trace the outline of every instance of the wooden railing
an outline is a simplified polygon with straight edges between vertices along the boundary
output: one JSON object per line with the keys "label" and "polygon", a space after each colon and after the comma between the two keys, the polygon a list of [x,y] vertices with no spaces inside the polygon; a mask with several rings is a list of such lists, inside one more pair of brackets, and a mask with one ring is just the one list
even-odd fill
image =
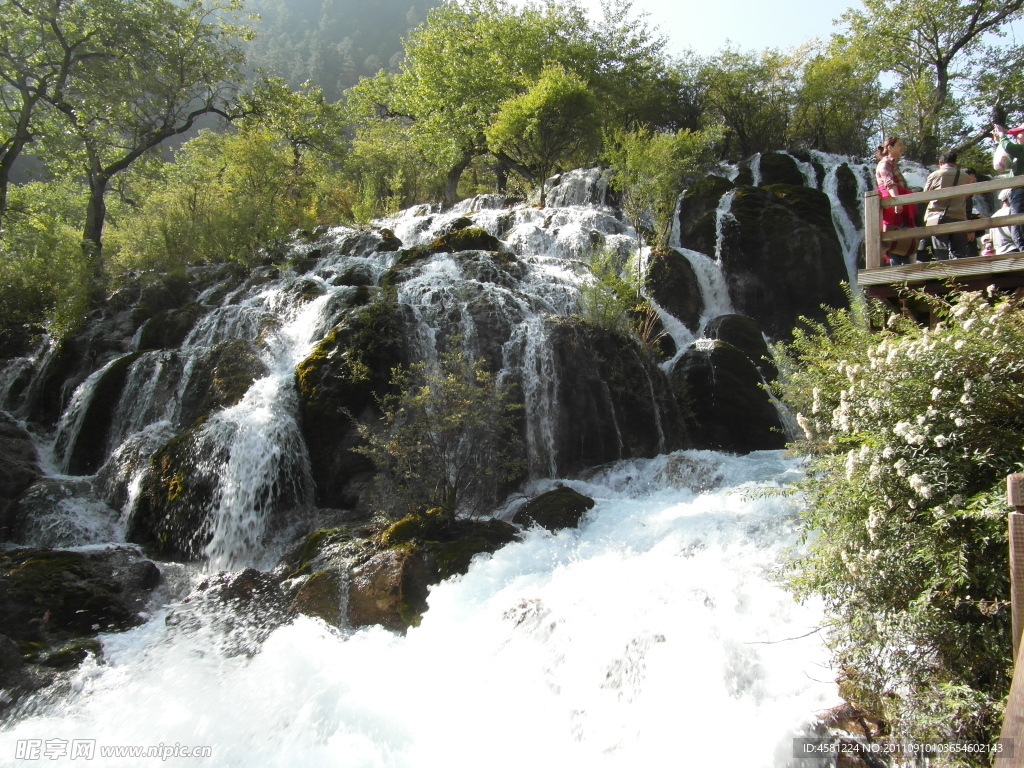
{"label": "wooden railing", "polygon": [[[925,203],[934,200],[941,200],[1020,187],[1024,187],[1024,175],[968,184],[893,197],[881,197],[877,191],[864,192],[865,266],[868,270],[882,267],[881,259],[885,243],[906,238],[923,238],[929,236],[1005,227],[1024,223],[1024,213],[998,217],[970,219],[965,221],[881,232],[881,215],[882,209],[905,204]],[[874,238],[870,233],[879,233]]]}
{"label": "wooden railing", "polygon": [[1010,694],[1006,705],[1000,739],[1013,739],[1013,759],[994,763],[1002,768],[1021,768],[1024,764],[1024,670],[1020,647],[1022,633],[1024,629],[1024,474],[1014,474],[1007,477],[1007,502],[1015,510],[1009,513],[1009,544],[1011,587],[1012,645],[1015,662]]}

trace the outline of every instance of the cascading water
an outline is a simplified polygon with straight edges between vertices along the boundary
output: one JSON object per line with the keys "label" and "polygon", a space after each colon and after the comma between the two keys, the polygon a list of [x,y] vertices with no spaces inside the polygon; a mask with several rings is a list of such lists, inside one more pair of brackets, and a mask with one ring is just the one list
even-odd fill
{"label": "cascading water", "polygon": [[[772,577],[783,553],[796,543],[795,499],[771,492],[799,477],[797,464],[772,451],[743,457],[692,451],[616,463],[563,482],[598,501],[579,528],[553,534],[530,528],[519,541],[475,561],[466,575],[433,586],[422,625],[399,637],[379,628],[339,630],[300,615],[242,653],[224,635],[233,618],[222,614],[187,629],[165,619],[203,574],[171,579],[151,604],[152,621],[122,634],[102,634],[103,664],[90,659],[71,674],[59,697],[30,699],[0,734],[0,755],[10,754],[23,739],[94,739],[101,745],[211,745],[217,766],[410,766],[498,764],[628,765],[669,759],[687,765],[788,766],[792,739],[838,698],[818,628],[823,617],[817,604],[797,605]],[[205,478],[215,484],[204,552],[206,570],[273,563],[266,544],[273,508],[280,499],[300,507],[310,497],[310,467],[298,419],[295,368],[332,327],[357,290],[340,278],[358,271],[364,290],[374,290],[400,257],[360,245],[364,233],[339,227],[293,249],[317,262],[304,274],[269,269],[224,293],[213,287],[200,298],[211,306],[176,352],[144,352],[132,363],[109,439],[113,454],[94,481],[119,500],[120,523],[98,511],[95,530],[122,537],[140,491],[140,473],[155,450],[188,427],[180,396],[197,378],[210,351],[239,338],[256,350],[264,369],[237,404],[216,411],[194,429]],[[558,471],[560,381],[549,329],[551,320],[578,310],[582,283],[592,278],[584,262],[598,247],[623,260],[636,248],[636,233],[603,201],[604,178],[597,172],[565,173],[548,209],[508,208],[498,196],[480,196],[446,211],[425,205],[380,222],[409,247],[428,244],[459,218],[468,217],[517,254],[511,266],[494,257],[438,253],[405,266],[394,288],[410,353],[429,362],[454,338],[473,356],[490,355],[501,380],[517,384],[523,396],[531,494],[551,488]],[[734,192],[718,204],[715,257],[677,247],[694,268],[704,307],[697,336],[712,318],[734,312],[720,263]],[[681,353],[695,341],[694,332],[653,303]],[[60,428],[69,438],[96,382],[88,379]],[[623,456],[628,422],[611,407],[606,417]],[[657,405],[653,416],[661,447],[667,440]],[[645,369],[647,395],[655,402],[655,379]]]}
{"label": "cascading water", "polygon": [[[18,739],[94,739],[100,748],[118,745],[210,745],[214,766],[355,766],[587,765],[634,766],[648,762],[752,768],[793,765],[792,738],[806,734],[813,715],[838,702],[820,633],[821,610],[815,604],[798,605],[771,580],[778,556],[795,541],[792,500],[758,491],[783,487],[799,475],[795,465],[773,452],[734,457],[704,452],[682,452],[651,459],[618,463],[584,480],[566,481],[598,502],[579,528],[552,535],[538,528],[432,590],[423,623],[401,638],[378,628],[339,633],[305,616],[275,630],[252,655],[239,654],[225,641],[224,616],[188,631],[164,623],[165,608],[143,627],[103,637],[105,664],[88,661],[74,673],[63,699],[42,705],[0,734],[0,754],[13,755]],[[67,757],[47,763],[74,766]]]}

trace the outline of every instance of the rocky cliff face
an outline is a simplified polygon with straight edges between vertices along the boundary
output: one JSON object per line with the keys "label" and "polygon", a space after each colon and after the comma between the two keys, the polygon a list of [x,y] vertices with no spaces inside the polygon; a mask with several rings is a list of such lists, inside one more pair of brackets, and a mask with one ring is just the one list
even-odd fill
{"label": "rocky cliff face", "polygon": [[[779,155],[691,186],[679,204],[678,249],[648,259],[645,289],[659,307],[656,328],[668,331],[669,344],[653,344],[587,311],[583,295],[597,289],[586,263],[597,248],[625,266],[638,246],[620,211],[606,205],[607,185],[599,172],[564,173],[550,191],[551,207],[541,210],[491,195],[465,201],[449,211],[423,205],[363,231],[340,227],[303,234],[248,275],[229,265],[196,268],[183,275],[134,277],[92,315],[80,334],[31,358],[8,361],[0,382],[1,405],[37,434],[48,435],[58,470],[73,477],[43,478],[26,433],[9,418],[0,425],[0,538],[23,546],[58,547],[112,539],[140,543],[152,557],[203,561],[219,569],[247,566],[274,541],[286,543],[316,531],[364,524],[369,516],[375,469],[358,448],[358,426],[380,418],[379,398],[390,391],[393,367],[419,361],[434,362],[447,350],[457,349],[512,386],[522,410],[518,425],[524,447],[524,479],[571,475],[599,464],[690,447],[742,452],[785,445],[783,422],[762,386],[775,375],[763,340],[784,338],[800,314],[818,318],[820,304],[843,305],[844,246],[833,225],[840,202],[819,189],[839,172]],[[298,604],[326,611],[344,590],[343,567],[309,585]],[[441,574],[434,549],[421,562],[387,548],[372,557]],[[368,576],[370,558],[360,556],[366,584],[405,578],[385,569]]]}

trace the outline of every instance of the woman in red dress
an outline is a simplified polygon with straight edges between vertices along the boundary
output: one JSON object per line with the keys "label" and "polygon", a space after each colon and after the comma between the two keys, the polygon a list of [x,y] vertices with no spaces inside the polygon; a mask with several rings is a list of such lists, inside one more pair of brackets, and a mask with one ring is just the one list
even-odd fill
{"label": "woman in red dress", "polygon": [[[904,154],[904,143],[897,137],[890,137],[877,148],[876,187],[881,197],[892,197],[911,193],[896,162]],[[911,228],[916,226],[916,205],[911,204],[891,207],[882,209],[882,227],[883,231],[904,227]],[[900,240],[889,243],[885,257],[886,263],[893,265],[908,264],[911,253],[916,249],[917,241]]]}

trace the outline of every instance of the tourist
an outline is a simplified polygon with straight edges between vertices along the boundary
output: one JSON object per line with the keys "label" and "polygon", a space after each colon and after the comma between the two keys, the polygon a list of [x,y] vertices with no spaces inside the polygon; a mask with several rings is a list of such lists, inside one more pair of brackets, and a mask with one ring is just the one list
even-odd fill
{"label": "tourist", "polygon": [[[948,188],[970,183],[975,179],[956,166],[958,157],[956,152],[949,151],[941,155],[938,169],[930,174],[924,186],[925,191]],[[926,226],[933,226],[944,223],[967,221],[967,212],[968,196],[963,196],[929,201],[925,215]],[[975,232],[962,232],[933,236],[932,241],[934,257],[938,260],[944,260],[950,257],[957,258],[965,258],[972,255],[969,244],[975,237]]]}
{"label": "tourist", "polygon": [[[1012,176],[1019,176],[1024,175],[1024,146],[1019,143],[1024,130],[1024,124],[1008,130],[997,124],[993,126],[993,138],[1011,159],[1010,171]],[[1015,214],[1024,213],[1024,188],[1015,188],[1010,190],[1009,203],[1010,213]],[[1014,224],[1011,228],[1017,251],[1024,251],[1024,226]]]}
{"label": "tourist", "polygon": [[[876,187],[881,197],[893,197],[911,193],[899,168],[897,162],[904,152],[903,141],[897,137],[890,137],[876,149]],[[916,205],[900,205],[882,209],[882,231],[904,228],[913,228],[916,223]],[[889,265],[904,265],[908,263],[910,255],[916,251],[917,241],[914,237],[889,243],[883,261]]]}
{"label": "tourist", "polygon": [[[1013,236],[1012,227],[993,227],[990,231],[994,254],[1001,255],[1017,252],[1017,246]],[[993,214],[992,218],[1009,216],[1011,212],[1009,205],[1010,189],[1004,189],[999,192],[998,197],[1001,207]]]}

